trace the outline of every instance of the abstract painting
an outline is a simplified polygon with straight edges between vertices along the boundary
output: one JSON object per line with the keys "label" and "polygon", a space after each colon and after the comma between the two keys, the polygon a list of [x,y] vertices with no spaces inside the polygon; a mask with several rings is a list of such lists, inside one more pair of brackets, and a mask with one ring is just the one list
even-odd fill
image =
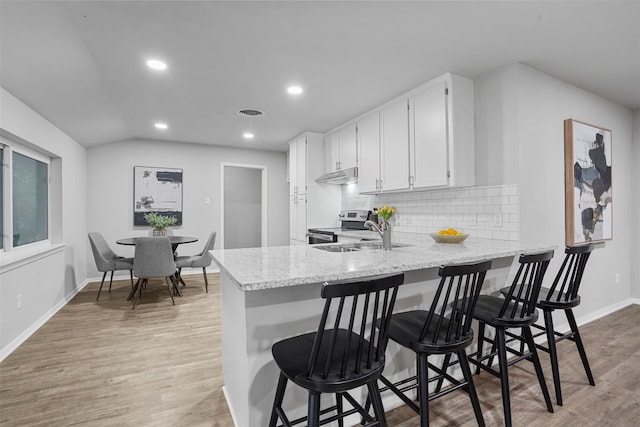
{"label": "abstract painting", "polygon": [[608,239],[612,239],[612,137],[611,130],[570,119],[564,121],[565,137],[565,231],[566,245],[570,246]]}
{"label": "abstract painting", "polygon": [[163,215],[176,217],[177,220],[176,225],[182,225],[182,169],[156,167],[138,166],[134,166],[134,225],[147,225],[144,215],[150,212],[154,212]]}

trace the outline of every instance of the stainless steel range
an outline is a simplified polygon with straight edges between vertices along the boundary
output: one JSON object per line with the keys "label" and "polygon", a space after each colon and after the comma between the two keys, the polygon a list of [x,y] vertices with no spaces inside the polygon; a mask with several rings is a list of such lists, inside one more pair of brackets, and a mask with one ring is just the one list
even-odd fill
{"label": "stainless steel range", "polygon": [[344,230],[365,230],[369,229],[363,224],[372,217],[372,212],[367,210],[341,210],[338,217],[341,222],[341,227],[337,228],[315,228],[309,229],[307,235],[309,244],[313,244],[338,242],[338,236],[337,232]]}

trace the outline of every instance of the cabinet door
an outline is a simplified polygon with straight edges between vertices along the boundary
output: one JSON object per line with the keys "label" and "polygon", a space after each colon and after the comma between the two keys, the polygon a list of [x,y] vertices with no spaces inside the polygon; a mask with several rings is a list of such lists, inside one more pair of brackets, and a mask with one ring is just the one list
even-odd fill
{"label": "cabinet door", "polygon": [[307,150],[306,137],[302,137],[296,140],[297,162],[296,161],[297,191],[298,194],[305,194],[307,189],[307,154],[306,156]]}
{"label": "cabinet door", "polygon": [[409,188],[409,146],[408,117],[407,100],[402,100],[380,111],[381,145],[381,167],[382,171],[381,175],[383,191],[397,190]]}
{"label": "cabinet door", "polygon": [[307,227],[307,204],[306,195],[302,195],[297,197],[296,207],[295,209],[296,213],[295,230],[295,239],[298,240],[303,241],[306,239]]}
{"label": "cabinet door", "polygon": [[357,166],[357,140],[356,125],[355,123],[348,126],[340,131],[340,168],[345,169],[355,167]]}
{"label": "cabinet door", "polygon": [[358,121],[358,135],[359,151],[360,155],[358,169],[358,186],[359,192],[374,192],[378,191],[378,182],[380,175],[380,124],[379,113],[377,112]]}
{"label": "cabinet door", "polygon": [[295,239],[296,233],[296,222],[297,218],[296,203],[296,197],[292,195],[290,195],[289,200],[289,206],[290,214],[289,212],[290,220],[290,239]]}
{"label": "cabinet door", "polygon": [[324,140],[325,148],[325,172],[328,173],[335,172],[339,169],[340,155],[340,132],[338,131],[327,135]]}
{"label": "cabinet door", "polygon": [[446,86],[445,81],[440,83],[410,98],[410,127],[411,149],[411,173],[414,188],[448,185],[447,109]]}
{"label": "cabinet door", "polygon": [[295,141],[294,141],[289,144],[289,186],[290,198],[295,194],[297,182],[297,145]]}

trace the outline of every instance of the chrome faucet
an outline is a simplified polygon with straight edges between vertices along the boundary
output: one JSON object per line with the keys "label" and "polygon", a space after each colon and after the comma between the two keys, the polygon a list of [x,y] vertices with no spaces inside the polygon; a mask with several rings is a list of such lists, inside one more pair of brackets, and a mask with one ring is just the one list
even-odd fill
{"label": "chrome faucet", "polygon": [[391,232],[390,228],[386,228],[382,229],[374,222],[370,220],[366,220],[364,224],[366,226],[370,226],[377,231],[380,235],[382,239],[383,246],[383,250],[392,250],[391,237]]}

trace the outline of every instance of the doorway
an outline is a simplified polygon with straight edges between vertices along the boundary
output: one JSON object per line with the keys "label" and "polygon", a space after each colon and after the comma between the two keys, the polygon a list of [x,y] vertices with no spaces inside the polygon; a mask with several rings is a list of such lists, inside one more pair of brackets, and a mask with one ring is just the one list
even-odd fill
{"label": "doorway", "polygon": [[222,224],[221,247],[227,249],[259,247],[266,246],[267,238],[267,167],[260,165],[252,165],[228,163],[221,163],[221,173],[222,199],[221,208],[221,220]]}

